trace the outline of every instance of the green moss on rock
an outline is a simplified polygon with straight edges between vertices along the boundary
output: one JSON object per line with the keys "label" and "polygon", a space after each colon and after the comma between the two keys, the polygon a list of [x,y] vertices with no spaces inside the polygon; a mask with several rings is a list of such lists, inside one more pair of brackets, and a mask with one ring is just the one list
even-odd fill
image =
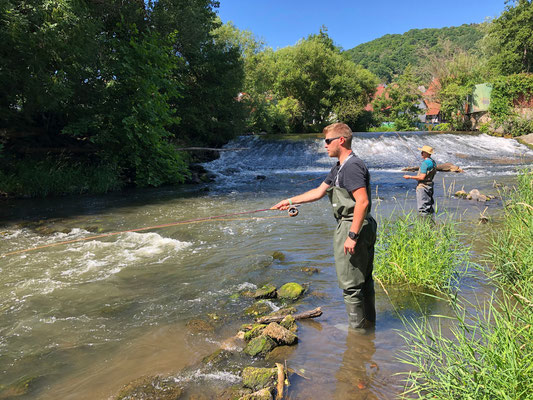
{"label": "green moss on rock", "polygon": [[242,371],[243,386],[251,389],[257,391],[275,385],[277,378],[277,368],[265,368],[247,367]]}
{"label": "green moss on rock", "polygon": [[278,297],[282,299],[289,300],[295,300],[299,298],[303,293],[304,292],[304,288],[299,284],[295,282],[291,282],[284,284],[278,291]]}
{"label": "green moss on rock", "polygon": [[276,287],[272,285],[268,284],[256,290],[253,297],[257,299],[266,299],[275,298],[277,294],[276,291]]}
{"label": "green moss on rock", "polygon": [[292,318],[292,315],[288,315],[284,317],[284,318],[280,323],[281,326],[287,329],[292,332],[296,332],[297,330],[297,325],[295,320],[293,316]]}
{"label": "green moss on rock", "polygon": [[264,315],[271,311],[271,307],[265,302],[261,300],[260,300],[249,307],[245,309],[245,314],[255,316],[259,316]]}
{"label": "green moss on rock", "polygon": [[279,260],[280,261],[284,261],[285,259],[285,254],[279,251],[275,251],[272,255],[273,259]]}
{"label": "green moss on rock", "polygon": [[264,324],[254,324],[251,329],[244,333],[244,340],[249,341],[256,337],[260,336],[263,330],[265,329],[266,325]]}
{"label": "green moss on rock", "polygon": [[132,399],[147,400],[176,400],[180,398],[183,390],[176,384],[172,382],[168,382],[159,377],[143,377],[133,381],[124,387],[119,393],[115,399],[118,400],[128,400]]}
{"label": "green moss on rock", "polygon": [[265,357],[270,351],[276,347],[276,343],[270,337],[264,336],[259,336],[252,339],[247,345],[244,350],[245,353],[251,356],[256,356]]}

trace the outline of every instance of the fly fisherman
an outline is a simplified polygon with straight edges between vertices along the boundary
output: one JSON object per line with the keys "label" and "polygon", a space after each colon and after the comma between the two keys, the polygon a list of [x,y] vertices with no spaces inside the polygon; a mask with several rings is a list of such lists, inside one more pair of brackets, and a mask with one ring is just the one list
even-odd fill
{"label": "fly fisherman", "polygon": [[325,140],[325,147],[330,157],[335,157],[339,160],[322,183],[316,188],[304,193],[281,201],[271,208],[286,211],[292,204],[312,202],[322,198],[327,194],[333,207],[333,212],[338,224],[334,234],[334,256],[339,287],[343,290],[343,295],[349,319],[349,327],[353,329],[373,327],[376,317],[374,283],[372,274],[377,225],[369,213],[371,208],[370,175],[363,161],[351,151],[352,131],[348,125],[341,123],[335,123],[324,128]]}
{"label": "fly fisherman", "polygon": [[404,175],[404,179],[415,179],[418,183],[416,189],[417,208],[420,215],[428,216],[434,213],[433,203],[434,205],[433,192],[433,180],[436,173],[436,163],[431,157],[434,151],[432,147],[426,145],[417,149],[421,151],[421,154],[423,161],[419,169],[418,174],[414,176],[410,175]]}

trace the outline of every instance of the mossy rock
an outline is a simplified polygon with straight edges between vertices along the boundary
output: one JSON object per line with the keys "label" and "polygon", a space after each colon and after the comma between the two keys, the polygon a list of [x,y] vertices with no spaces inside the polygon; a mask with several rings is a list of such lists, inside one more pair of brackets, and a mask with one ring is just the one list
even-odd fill
{"label": "mossy rock", "polygon": [[281,261],[284,261],[286,257],[285,258],[285,254],[279,251],[275,251],[272,255],[273,259]]}
{"label": "mossy rock", "polygon": [[273,398],[272,394],[273,390],[273,388],[265,388],[250,394],[246,395],[240,398],[239,400],[272,400]]}
{"label": "mossy rock", "polygon": [[279,346],[275,348],[264,358],[270,362],[277,362],[284,363],[284,361],[289,359],[296,350],[298,346]]}
{"label": "mossy rock", "polygon": [[37,376],[25,376],[14,383],[6,386],[2,385],[0,387],[0,399],[6,399],[14,397],[22,396],[27,395],[30,391],[32,386],[39,377]]}
{"label": "mossy rock", "polygon": [[263,331],[263,335],[268,336],[274,340],[278,345],[292,345],[297,343],[298,339],[297,335],[279,324],[275,322],[271,322]]}
{"label": "mossy rock", "polygon": [[276,291],[276,287],[272,285],[268,284],[267,284],[256,290],[253,296],[256,299],[266,299],[275,298],[277,294]]}
{"label": "mossy rock", "polygon": [[307,266],[308,267],[301,267],[301,271],[307,273],[309,275],[315,274],[320,272],[320,270],[319,269],[315,267],[311,267]]}
{"label": "mossy rock", "polygon": [[201,319],[194,319],[189,321],[188,321],[186,325],[189,331],[190,332],[194,334],[203,333],[211,333],[214,331],[214,327],[210,323],[205,321]]}
{"label": "mossy rock", "polygon": [[289,300],[295,300],[299,298],[304,292],[304,287],[301,285],[295,282],[291,282],[284,284],[278,291],[278,296],[280,299]]}
{"label": "mossy rock", "polygon": [[120,391],[115,400],[175,400],[179,399],[183,391],[178,385],[170,381],[166,381],[159,377],[143,377],[129,383]]}
{"label": "mossy rock", "polygon": [[216,399],[219,400],[238,400],[247,395],[253,393],[252,389],[247,388],[243,388],[243,387],[239,385],[235,385],[228,388],[226,388],[221,392],[217,394]]}
{"label": "mossy rock", "polygon": [[267,368],[247,367],[242,371],[243,386],[251,389],[255,391],[270,387],[276,384],[277,378],[277,368]]}
{"label": "mossy rock", "polygon": [[260,336],[262,332],[267,325],[263,324],[254,324],[251,329],[244,333],[244,340],[248,342],[249,341],[256,337]]}
{"label": "mossy rock", "polygon": [[460,190],[454,193],[455,197],[460,198],[466,198],[468,194],[464,190]]}
{"label": "mossy rock", "polygon": [[288,315],[284,317],[284,318],[279,324],[283,327],[292,332],[296,332],[298,328],[295,320],[293,316],[292,318],[292,315]]}
{"label": "mossy rock", "polygon": [[202,363],[211,365],[216,366],[220,364],[225,362],[233,356],[232,352],[223,349],[219,349],[207,356],[202,359]]}
{"label": "mossy rock", "polygon": [[276,347],[276,343],[269,337],[262,335],[252,339],[247,345],[244,350],[245,353],[253,357],[257,356],[261,357],[265,357],[270,351]]}
{"label": "mossy rock", "polygon": [[229,298],[232,300],[236,300],[240,298],[240,294],[239,293],[236,293],[232,294]]}
{"label": "mossy rock", "polygon": [[265,302],[260,300],[244,310],[245,314],[248,315],[257,316],[261,316],[266,314],[271,311],[271,307]]}

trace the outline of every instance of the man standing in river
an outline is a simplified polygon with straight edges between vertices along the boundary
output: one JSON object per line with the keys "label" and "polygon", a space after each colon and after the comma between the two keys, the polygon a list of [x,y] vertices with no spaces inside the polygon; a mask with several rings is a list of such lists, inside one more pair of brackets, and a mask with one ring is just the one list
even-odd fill
{"label": "man standing in river", "polygon": [[433,214],[434,210],[433,206],[434,202],[433,195],[433,180],[436,173],[436,163],[431,157],[434,151],[432,147],[426,145],[417,149],[421,151],[421,154],[423,160],[416,176],[406,175],[402,176],[406,179],[415,179],[418,183],[416,189],[417,208],[420,215],[427,216]]}
{"label": "man standing in river", "polygon": [[325,146],[329,156],[339,158],[337,162],[321,185],[307,192],[281,201],[271,208],[286,211],[292,204],[312,202],[322,198],[327,194],[333,207],[333,212],[338,224],[334,234],[334,253],[336,269],[339,286],[343,291],[344,300],[349,319],[349,327],[353,329],[373,327],[376,317],[374,283],[372,275],[377,224],[370,214],[371,207],[370,174],[363,161],[351,151],[352,131],[348,125],[341,123],[335,123],[324,128]]}

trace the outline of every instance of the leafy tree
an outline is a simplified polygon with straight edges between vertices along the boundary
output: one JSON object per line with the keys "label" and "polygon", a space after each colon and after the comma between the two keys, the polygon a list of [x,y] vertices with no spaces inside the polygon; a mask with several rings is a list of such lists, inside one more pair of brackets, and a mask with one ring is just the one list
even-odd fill
{"label": "leafy tree", "polygon": [[506,0],[507,5],[505,11],[489,25],[487,35],[484,41],[486,53],[490,56],[489,62],[491,67],[498,73],[505,75],[523,72],[533,72],[533,4],[531,0]]}

